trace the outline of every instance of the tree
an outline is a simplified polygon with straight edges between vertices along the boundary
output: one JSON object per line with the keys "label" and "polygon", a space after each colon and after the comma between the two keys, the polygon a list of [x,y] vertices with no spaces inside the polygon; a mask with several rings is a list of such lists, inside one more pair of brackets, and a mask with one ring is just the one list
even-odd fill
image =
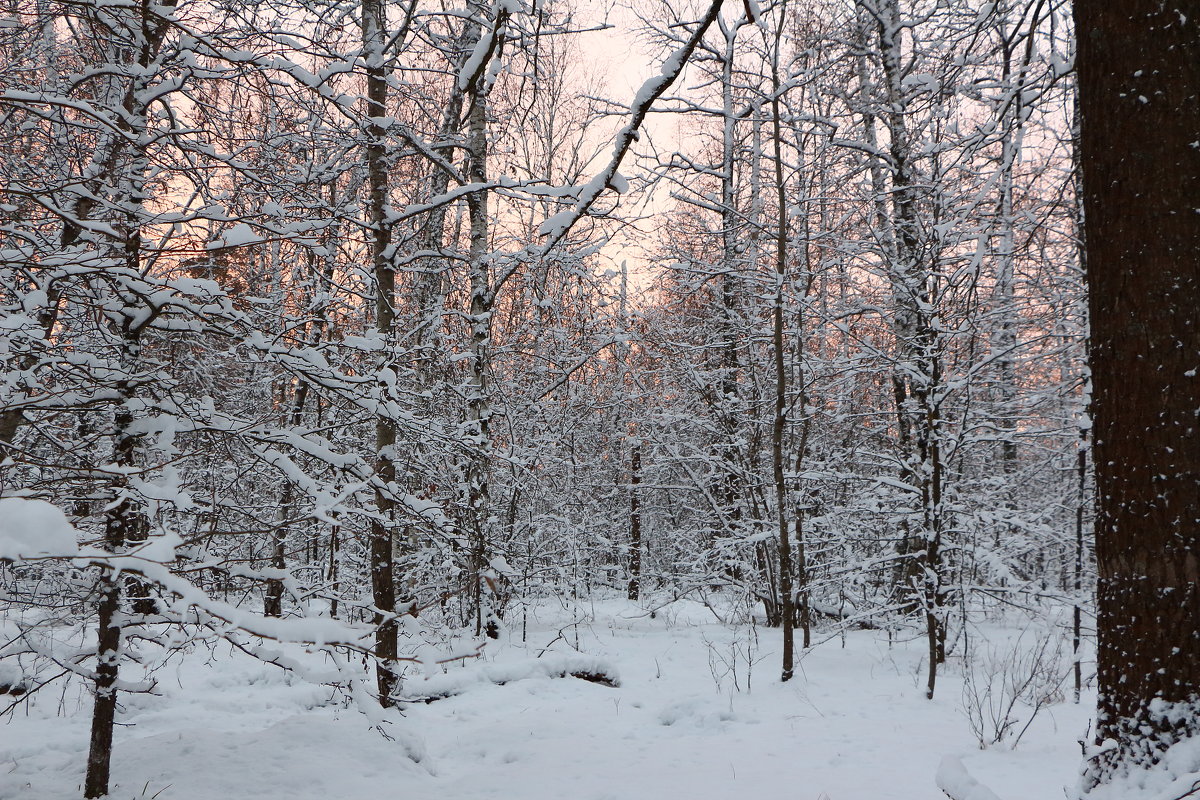
{"label": "tree", "polygon": [[1088,763],[1086,787],[1109,782],[1122,769],[1143,769],[1159,761],[1170,745],[1200,733],[1200,427],[1200,332],[1196,314],[1200,300],[1200,2],[1077,0],[1074,11],[1077,31],[1086,250],[1092,332],[1091,353],[1097,496],[1099,742],[1112,742]]}

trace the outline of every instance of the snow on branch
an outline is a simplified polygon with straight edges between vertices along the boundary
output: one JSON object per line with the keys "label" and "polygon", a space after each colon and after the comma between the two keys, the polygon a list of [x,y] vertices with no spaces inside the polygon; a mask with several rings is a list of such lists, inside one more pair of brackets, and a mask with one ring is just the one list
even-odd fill
{"label": "snow on branch", "polygon": [[620,194],[628,184],[618,171],[623,159],[639,136],[641,127],[653,104],[678,78],[702,38],[719,13],[723,0],[713,0],[688,40],[665,60],[658,75],[652,77],[643,83],[630,106],[630,121],[618,132],[609,163],[581,189],[577,203],[572,209],[553,215],[544,222],[539,232],[547,237],[540,254],[545,256],[562,240],[578,220],[587,214],[604,190],[611,187]]}
{"label": "snow on branch", "polygon": [[464,92],[479,80],[501,44],[501,31],[513,12],[507,0],[502,0],[496,4],[491,25],[482,32],[471,54],[462,65],[457,77],[457,86],[459,91]]}
{"label": "snow on branch", "polygon": [[[373,658],[374,625],[356,625],[326,617],[271,617],[213,597],[170,567],[175,555],[174,547],[143,547],[134,552],[119,554],[78,543],[82,535],[62,511],[47,501],[21,497],[0,498],[0,560],[20,563],[59,559],[68,560],[77,568],[97,567],[118,574],[132,575],[157,586],[163,592],[158,613],[147,618],[148,624],[165,622],[183,626],[201,626],[249,655],[298,674],[311,682],[343,684],[368,716],[376,712],[367,685],[363,667],[343,654],[354,653]],[[451,652],[419,652],[395,660],[432,666],[478,656],[477,644]],[[278,650],[264,646],[263,641],[302,646],[321,653],[335,668],[316,670]],[[71,671],[89,678],[91,674],[72,659],[53,658],[52,653],[43,653]],[[144,685],[121,686],[126,691],[145,691]],[[175,537],[151,537],[150,546],[158,539],[177,541]]]}

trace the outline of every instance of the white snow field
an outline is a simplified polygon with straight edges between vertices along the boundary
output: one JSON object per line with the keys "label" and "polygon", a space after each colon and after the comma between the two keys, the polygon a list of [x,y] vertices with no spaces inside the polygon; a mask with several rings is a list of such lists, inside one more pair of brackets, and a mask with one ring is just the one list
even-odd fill
{"label": "white snow field", "polygon": [[[575,605],[551,600],[528,612],[526,641],[521,642],[519,618],[501,641],[488,643],[481,658],[449,666],[426,682],[419,672],[405,683],[409,695],[449,695],[440,700],[408,703],[382,736],[335,692],[228,650],[196,651],[158,671],[158,695],[125,695],[116,738],[111,798],[174,800],[354,800],[358,798],[426,797],[444,800],[633,800],[644,798],[804,800],[935,800],[945,797],[938,783],[968,799],[1060,800],[1074,789],[1094,697],[1088,693],[1074,706],[1068,688],[1038,714],[1015,750],[1002,746],[980,750],[963,711],[963,667],[953,656],[945,667],[933,702],[924,699],[923,637],[854,630],[805,652],[794,681],[779,683],[779,631],[750,625],[722,625],[705,605],[683,599],[658,609],[652,619],[644,606],[618,600]],[[82,683],[37,692],[0,725],[0,799],[45,800],[80,796],[91,702]],[[559,675],[566,670],[619,674],[618,688]],[[1013,641],[1016,633],[995,628],[995,640]]]}

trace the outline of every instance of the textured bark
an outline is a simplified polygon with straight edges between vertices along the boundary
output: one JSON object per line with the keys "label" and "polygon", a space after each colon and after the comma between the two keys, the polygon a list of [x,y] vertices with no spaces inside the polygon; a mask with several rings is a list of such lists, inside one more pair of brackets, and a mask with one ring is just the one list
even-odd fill
{"label": "textured bark", "polygon": [[[282,570],[287,568],[287,537],[289,521],[294,513],[295,495],[294,486],[291,481],[286,481],[281,493],[280,506],[282,519],[272,532],[271,568]],[[267,582],[264,598],[264,616],[282,617],[283,609],[284,581],[278,578],[270,578]],[[308,392],[308,384],[300,380],[296,385],[293,393],[292,404],[288,417],[288,423],[292,430],[299,428]],[[315,344],[315,337],[308,344]]]}
{"label": "textured bark", "polygon": [[1200,718],[1195,708],[1200,680],[1200,435],[1197,431],[1200,402],[1200,335],[1197,330],[1200,280],[1200,1],[1077,0],[1074,8],[1079,44],[1081,137],[1092,348],[1094,443],[1097,495],[1099,739],[1118,743],[1089,766],[1089,783],[1104,783],[1120,768],[1152,765],[1174,741],[1200,733]]}
{"label": "textured bark", "polygon": [[639,486],[641,482],[641,443],[635,442],[631,449],[629,504],[630,526],[630,551],[628,599],[634,601],[639,600],[642,565],[642,540]]}
{"label": "textured bark", "polygon": [[[364,0],[362,7],[363,48],[367,64],[367,135],[368,211],[371,234],[372,269],[375,281],[376,329],[386,346],[379,363],[381,402],[389,396],[388,382],[382,378],[390,368],[395,342],[395,276],[391,253],[391,226],[387,223],[388,177],[386,132],[380,121],[386,116],[387,74],[383,49],[386,33],[385,0]],[[392,492],[396,479],[395,453],[396,429],[392,419],[381,413],[376,419],[376,518],[371,521],[369,556],[376,633],[377,687],[382,707],[392,707],[399,680],[396,669],[398,625],[395,616],[396,591],[393,565]]]}
{"label": "textured bark", "polygon": [[[481,189],[467,195],[469,226],[470,340],[470,369],[466,392],[467,439],[471,450],[467,457],[466,485],[467,526],[469,541],[469,590],[476,634],[497,638],[499,634],[497,616],[484,589],[490,562],[490,532],[492,516],[491,425],[492,412],[490,387],[492,316],[499,287],[494,283],[488,255],[490,243],[489,190]],[[469,154],[465,170],[468,181],[479,185],[487,183],[488,145],[488,80],[484,71],[490,59],[485,57],[467,87],[467,147]],[[503,29],[509,14],[501,9],[491,23],[490,34],[485,34],[482,26],[472,22],[468,29],[468,41],[482,41],[483,35],[490,35],[493,50],[501,45]]]}
{"label": "textured bark", "polygon": [[[499,633],[483,591],[484,575],[489,563],[488,543],[489,520],[491,516],[491,407],[489,387],[491,320],[495,297],[487,256],[490,237],[488,211],[489,192],[485,189],[468,194],[467,201],[469,219],[470,322],[470,373],[467,384],[467,436],[471,447],[466,470],[471,592],[476,636],[485,631],[493,638]],[[477,83],[471,90],[468,117],[468,146],[470,153],[466,176],[473,183],[485,183],[487,179],[487,95]]]}
{"label": "textured bark", "polygon": [[[146,583],[134,578],[117,576],[105,567],[96,582],[98,634],[96,667],[94,681],[94,701],[84,797],[89,798],[103,797],[108,794],[113,735],[117,698],[117,683],[122,633],[120,607],[123,584],[135,613],[154,613],[156,606]],[[140,508],[126,493],[126,478],[114,482],[112,493],[114,498],[105,514],[104,548],[111,553],[119,553],[129,545],[145,541],[147,537],[147,521]],[[118,387],[124,401],[116,414],[112,462],[120,467],[130,468],[136,465],[140,437],[133,432],[134,415],[127,409],[136,396],[132,381],[122,380]],[[125,343],[129,351],[126,369],[136,370],[138,350],[137,336],[133,334]]]}
{"label": "textured bark", "polygon": [[[788,277],[788,242],[789,238],[786,190],[783,172],[779,61],[782,29],[782,21],[775,34],[772,69],[772,95],[771,106],[774,146],[774,174],[778,219],[775,233],[776,285],[773,307],[773,327],[772,336],[775,379],[774,415],[771,442],[778,542],[780,615],[783,632],[781,681],[785,682],[793,678],[794,660],[794,629],[795,623],[791,542],[787,520],[788,492],[784,469],[783,451],[786,417],[787,387],[784,342],[784,292]],[[785,16],[781,7],[779,20]]]}
{"label": "textured bark", "polygon": [[[141,336],[166,307],[134,307],[141,299],[118,291],[113,293],[129,305],[112,323],[121,377],[114,383],[118,398],[114,412],[112,463],[121,468],[109,489],[111,497],[104,514],[104,548],[113,554],[147,541],[150,523],[141,505],[130,496],[129,475],[141,459],[143,434],[136,425],[142,412],[135,413],[144,371]],[[125,237],[112,243],[113,253],[121,258],[126,275],[144,275],[142,230],[150,163],[150,140],[146,90],[151,81],[151,69],[167,31],[165,20],[142,5],[125,21],[129,47],[120,51],[130,62],[132,78],[123,96],[120,129],[131,145],[131,157],[123,172],[112,177]],[[121,594],[126,594],[133,614],[154,614],[158,610],[149,585],[138,578],[118,576],[105,567],[97,579],[97,661],[94,683],[95,693],[84,794],[88,799],[108,795],[122,632]],[[80,232],[68,224],[62,235],[62,245],[72,245]],[[54,319],[42,323],[45,334],[53,331]],[[159,10],[169,12],[176,3],[170,0]]]}
{"label": "textured bark", "polygon": [[937,665],[945,660],[944,588],[943,582],[945,567],[942,551],[944,465],[940,442],[941,340],[935,323],[939,264],[921,218],[921,199],[928,190],[918,170],[919,144],[909,128],[909,110],[903,83],[908,72],[903,35],[906,25],[899,0],[883,0],[877,3],[859,3],[876,22],[885,105],[880,117],[888,132],[891,205],[885,254],[893,261],[888,273],[894,304],[891,326],[896,340],[892,386],[897,413],[897,447],[903,459],[899,479],[920,492],[921,521],[919,530],[902,520],[900,552],[910,557],[902,560],[897,576],[897,590],[911,592],[914,599],[911,608],[925,617],[928,646],[927,697],[932,699],[936,685]]}
{"label": "textured bark", "polygon": [[96,582],[99,595],[97,661],[94,688],[95,694],[84,793],[85,798],[105,797],[108,793],[113,735],[116,707],[116,689],[121,631],[117,618],[120,601],[120,585],[111,574],[106,573]]}

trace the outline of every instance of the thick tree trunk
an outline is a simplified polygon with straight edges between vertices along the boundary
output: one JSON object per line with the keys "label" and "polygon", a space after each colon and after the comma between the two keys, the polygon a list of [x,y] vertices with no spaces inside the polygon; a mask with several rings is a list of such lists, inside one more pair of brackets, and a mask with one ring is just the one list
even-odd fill
{"label": "thick tree trunk", "polygon": [[[363,0],[361,22],[367,77],[367,125],[368,219],[371,230],[372,269],[375,281],[376,329],[385,347],[378,364],[380,405],[386,408],[391,389],[391,361],[395,344],[395,277],[391,249],[391,227],[387,221],[388,181],[386,132],[381,122],[386,116],[387,76],[384,48],[386,19],[384,0]],[[377,677],[379,700],[383,707],[392,707],[399,680],[396,664],[398,653],[398,626],[395,616],[396,593],[393,560],[392,492],[396,481],[395,451],[396,431],[394,421],[384,412],[377,416],[375,437],[376,517],[370,522],[369,567],[375,609]]]}
{"label": "thick tree trunk", "polygon": [[1107,782],[1119,768],[1143,768],[1156,762],[1173,742],[1200,734],[1200,428],[1200,335],[1197,311],[1200,304],[1200,1],[1124,0],[1076,0],[1086,243],[1092,346],[1094,445],[1097,497],[1099,739],[1117,743],[1089,766],[1088,784]]}

